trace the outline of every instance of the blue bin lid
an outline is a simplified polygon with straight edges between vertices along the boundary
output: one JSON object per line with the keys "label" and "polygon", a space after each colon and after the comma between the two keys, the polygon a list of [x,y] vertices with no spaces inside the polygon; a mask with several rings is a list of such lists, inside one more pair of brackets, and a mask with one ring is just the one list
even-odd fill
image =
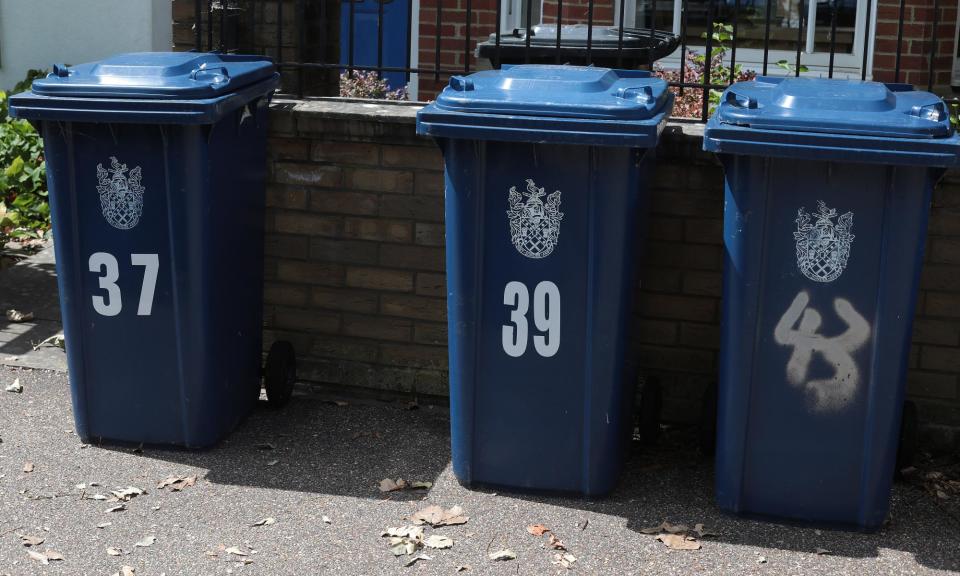
{"label": "blue bin lid", "polygon": [[265,93],[271,93],[280,79],[271,60],[267,57],[187,52],[145,52],[120,54],[101,61],[72,66],[54,65],[47,77],[33,82],[32,91],[11,97],[11,116],[31,119],[93,121],[201,123],[215,121],[224,114]]}
{"label": "blue bin lid", "polygon": [[910,85],[835,79],[761,77],[753,81],[735,83],[724,92],[717,110],[705,129],[704,148],[709,151],[809,158],[847,159],[860,161],[942,165],[951,165],[957,163],[958,140],[951,125],[946,104],[935,94],[915,90]]}
{"label": "blue bin lid", "polygon": [[32,89],[35,94],[50,96],[169,99],[207,99],[270,77],[274,72],[274,66],[268,58],[257,56],[237,56],[207,53],[175,52],[142,52],[116,55],[102,61],[72,66],[55,65],[48,77],[34,81]]}
{"label": "blue bin lid", "polygon": [[657,138],[672,108],[673,96],[664,80],[652,77],[649,72],[563,65],[519,65],[462,76],[454,76],[435,102],[418,113],[418,133],[441,137],[522,141],[549,141],[559,143],[648,147],[656,145]]}

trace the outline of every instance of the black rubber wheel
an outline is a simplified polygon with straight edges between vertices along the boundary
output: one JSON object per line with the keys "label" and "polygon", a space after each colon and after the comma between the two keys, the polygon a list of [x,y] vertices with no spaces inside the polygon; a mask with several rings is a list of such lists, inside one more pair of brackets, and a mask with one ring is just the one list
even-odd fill
{"label": "black rubber wheel", "polygon": [[264,387],[266,391],[268,405],[273,408],[279,408],[285,405],[290,399],[296,379],[296,359],[294,349],[291,343],[287,341],[275,341],[270,349],[267,358],[264,373]]}
{"label": "black rubber wheel", "polygon": [[896,462],[896,470],[898,474],[902,470],[913,465],[918,450],[919,436],[917,409],[914,402],[908,400],[904,402],[901,424],[899,443]]}
{"label": "black rubber wheel", "polygon": [[714,455],[716,447],[717,421],[718,387],[716,382],[710,382],[704,392],[701,407],[699,438],[700,450],[703,455],[708,457]]}
{"label": "black rubber wheel", "polygon": [[646,446],[652,446],[658,442],[660,433],[660,420],[662,405],[662,387],[658,378],[652,377],[645,379],[641,395],[638,418],[639,418],[638,427],[641,443]]}

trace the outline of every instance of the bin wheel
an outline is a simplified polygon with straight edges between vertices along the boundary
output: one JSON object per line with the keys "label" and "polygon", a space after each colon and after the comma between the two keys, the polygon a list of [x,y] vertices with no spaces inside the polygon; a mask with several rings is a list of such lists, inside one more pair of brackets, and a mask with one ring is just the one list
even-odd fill
{"label": "bin wheel", "polygon": [[660,433],[660,418],[662,406],[662,387],[658,378],[650,377],[645,379],[640,399],[638,428],[642,444],[646,446],[657,445]]}
{"label": "bin wheel", "polygon": [[919,438],[919,433],[917,409],[914,402],[908,400],[904,402],[901,424],[898,450],[896,461],[896,470],[898,474],[902,470],[913,465],[918,450]]}
{"label": "bin wheel", "polygon": [[700,450],[703,455],[708,457],[713,455],[716,449],[717,419],[718,386],[715,381],[709,383],[703,394],[701,408],[699,438]]}
{"label": "bin wheel", "polygon": [[273,408],[279,408],[285,405],[290,399],[296,379],[296,360],[294,348],[289,341],[277,341],[272,344],[268,353],[264,374],[264,387],[266,392],[268,405]]}

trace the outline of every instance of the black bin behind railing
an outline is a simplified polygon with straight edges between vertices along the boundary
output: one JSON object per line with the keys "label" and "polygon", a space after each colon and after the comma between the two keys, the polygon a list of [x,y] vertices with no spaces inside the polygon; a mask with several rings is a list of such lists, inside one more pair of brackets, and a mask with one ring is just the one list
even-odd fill
{"label": "black bin behind railing", "polygon": [[[175,2],[193,1],[193,49],[201,51],[258,52],[274,57],[284,75],[283,91],[300,96],[331,95],[313,91],[303,82],[306,71],[333,73],[374,72],[379,78],[388,73],[401,73],[408,81],[414,73],[422,80],[445,82],[449,76],[475,72],[480,54],[498,67],[506,46],[515,51],[518,38],[524,62],[543,61],[544,51],[552,46],[555,63],[570,61],[564,55],[564,0],[555,0],[556,16],[552,24],[552,43],[534,34],[534,0],[522,0],[521,21],[526,23],[517,30],[502,30],[497,25],[488,35],[475,16],[475,11],[494,11],[496,23],[502,22],[509,0],[422,0],[419,15],[420,25],[433,24],[432,37],[412,29],[412,2],[407,1],[405,66],[385,66],[385,6],[394,0],[176,0]],[[750,26],[752,47],[762,47],[763,59],[756,72],[767,76],[773,63],[798,77],[804,70],[804,25],[812,0],[796,0],[796,19],[792,19],[794,6],[779,24],[773,17],[774,0],[759,3],[742,0],[681,0],[679,70],[669,81],[681,95],[694,90],[701,102],[697,116],[704,122],[710,114],[710,99],[704,96],[708,90],[722,90],[735,80],[741,31]],[[696,82],[688,80],[691,65],[700,65],[688,59],[691,18],[696,19],[695,32],[703,23],[702,44],[705,56],[722,52],[722,77],[716,77],[707,57]],[[827,77],[834,77],[838,38],[838,23],[841,7],[849,10],[851,0],[831,0],[816,4],[829,11],[827,17],[829,56],[824,72]],[[601,0],[588,0],[586,15],[574,23],[587,25],[581,52],[583,65],[593,64],[601,42],[593,40],[594,15]],[[606,65],[612,53],[618,62],[629,61],[631,29],[609,26],[617,41],[611,44],[608,34],[602,41]],[[860,68],[860,79],[868,77],[868,57],[873,39],[871,32],[877,0],[865,0],[864,11]],[[940,17],[940,0],[934,0],[929,42],[927,91],[934,87]],[[376,1],[376,37],[354,37],[360,2]],[[665,30],[656,26],[664,17],[663,1],[641,0],[650,17],[644,32],[663,41]],[[893,82],[901,81],[901,57],[903,50],[906,0],[900,0]],[[796,45],[792,62],[771,62],[771,45],[775,36],[780,46],[789,41]],[[359,42],[376,44],[376,62],[360,63],[353,60]],[[433,48],[419,50],[419,65],[412,65],[410,48],[414,34]],[[344,40],[336,36],[345,27],[348,33],[346,62],[339,61],[337,48]],[[457,46],[459,65],[443,64],[451,46]],[[615,21],[625,22],[625,2],[621,0]],[[454,37],[442,33],[453,24],[464,32]],[[796,41],[786,39],[796,25]],[[323,50],[306,51],[308,44]],[[314,27],[315,19],[326,24]]]}

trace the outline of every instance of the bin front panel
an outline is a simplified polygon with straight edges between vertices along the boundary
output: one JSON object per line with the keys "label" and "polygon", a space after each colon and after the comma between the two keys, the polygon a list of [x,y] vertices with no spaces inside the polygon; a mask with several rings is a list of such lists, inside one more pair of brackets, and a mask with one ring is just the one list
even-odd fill
{"label": "bin front panel", "polygon": [[84,439],[133,439],[155,415],[175,415],[167,437],[142,436],[144,442],[181,441],[184,435],[177,397],[169,388],[179,382],[170,266],[160,266],[170,261],[166,169],[161,128],[45,122],[44,127],[57,266],[75,412],[79,434]]}
{"label": "bin front panel", "polygon": [[645,151],[593,147],[441,139],[446,164],[447,254],[453,456],[454,471],[462,482],[599,494],[611,489],[620,467],[627,422],[622,401],[625,387],[633,384],[623,365],[632,290],[633,250],[641,175],[647,166]]}
{"label": "bin front panel", "polygon": [[727,176],[725,219],[726,254],[717,454],[717,496],[720,506],[731,511],[872,528],[881,524],[885,515],[894,463],[912,323],[931,186],[929,169],[723,155]]}
{"label": "bin front panel", "polygon": [[43,122],[51,197],[58,276],[76,423],[81,438],[201,447],[213,444],[250,410],[258,394],[261,332],[263,169],[266,109],[263,105],[241,124],[241,110],[215,126],[185,126]]}

